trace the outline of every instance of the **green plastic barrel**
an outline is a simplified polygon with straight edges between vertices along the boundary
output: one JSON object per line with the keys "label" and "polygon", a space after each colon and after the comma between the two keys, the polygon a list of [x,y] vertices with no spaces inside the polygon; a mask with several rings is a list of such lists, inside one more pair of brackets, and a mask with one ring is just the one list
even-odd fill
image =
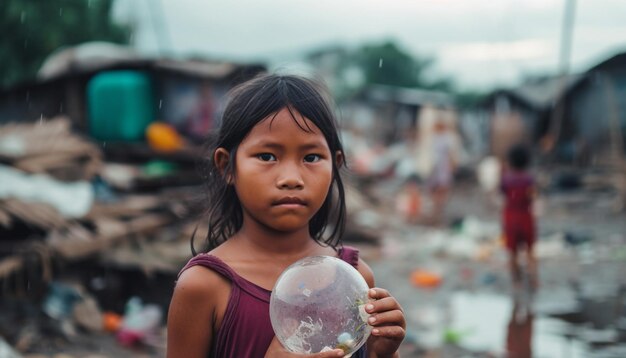
{"label": "green plastic barrel", "polygon": [[92,78],[87,85],[87,96],[90,134],[98,140],[119,141],[139,141],[144,139],[144,134],[147,127],[154,119],[154,101],[151,83],[148,74],[138,71],[126,70],[102,72]]}

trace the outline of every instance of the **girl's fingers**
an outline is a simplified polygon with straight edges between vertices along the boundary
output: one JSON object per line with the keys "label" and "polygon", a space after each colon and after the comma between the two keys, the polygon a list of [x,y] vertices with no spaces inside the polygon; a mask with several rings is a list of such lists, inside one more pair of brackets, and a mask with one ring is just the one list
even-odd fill
{"label": "girl's fingers", "polygon": [[384,326],[380,327],[376,327],[372,329],[371,334],[377,337],[383,337],[393,339],[403,339],[405,336],[405,331],[402,327],[398,326]]}
{"label": "girl's fingers", "polygon": [[372,315],[368,319],[368,323],[373,326],[389,325],[390,324],[397,325],[403,327],[405,326],[405,320],[402,311],[397,309],[395,310],[387,311]]}
{"label": "girl's fingers", "polygon": [[368,303],[365,307],[366,312],[371,313],[369,314],[394,310],[398,310],[403,311],[396,299],[389,296],[384,298]]}
{"label": "girl's fingers", "polygon": [[388,293],[390,292],[386,290],[381,288],[371,288],[368,293],[369,297],[373,299],[379,299],[392,296]]}
{"label": "girl's fingers", "polygon": [[294,358],[298,357],[317,358],[322,358],[345,357],[345,352],[340,349],[336,349],[330,350],[326,352],[322,352],[314,354],[306,355],[297,354],[289,352],[285,349],[276,337],[274,337],[267,351],[266,350],[265,358],[275,358],[279,357],[284,358],[289,357]]}
{"label": "girl's fingers", "polygon": [[366,312],[371,315],[368,319],[368,323],[376,328],[373,329],[379,332],[383,332],[379,335],[386,336],[388,332],[391,337],[404,337],[404,329],[406,325],[402,308],[398,302],[387,290],[379,288],[374,288],[369,290],[369,296],[376,300],[367,304],[365,307]]}
{"label": "girl's fingers", "polygon": [[314,358],[327,358],[342,357],[346,356],[344,351],[339,349],[335,349],[335,350],[324,352],[319,353],[311,355],[307,355],[307,357]]}

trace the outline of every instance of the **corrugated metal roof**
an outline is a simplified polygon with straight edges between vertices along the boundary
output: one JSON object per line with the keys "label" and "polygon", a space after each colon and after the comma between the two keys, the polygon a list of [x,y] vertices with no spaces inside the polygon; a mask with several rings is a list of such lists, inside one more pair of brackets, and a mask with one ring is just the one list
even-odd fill
{"label": "corrugated metal roof", "polygon": [[500,95],[507,95],[516,98],[535,110],[541,111],[547,109],[562,95],[564,91],[566,92],[584,78],[584,74],[573,74],[566,76],[563,84],[561,76],[545,77],[529,80],[517,87],[506,89],[501,89],[494,91],[490,97],[494,98]]}
{"label": "corrugated metal roof", "polygon": [[64,77],[68,75],[82,74],[123,67],[146,68],[176,72],[185,75],[215,79],[224,78],[232,74],[243,66],[234,63],[219,61],[189,60],[175,59],[151,58],[140,55],[129,47],[110,43],[97,42],[83,44],[58,51],[48,57],[38,72],[38,78],[41,82]]}

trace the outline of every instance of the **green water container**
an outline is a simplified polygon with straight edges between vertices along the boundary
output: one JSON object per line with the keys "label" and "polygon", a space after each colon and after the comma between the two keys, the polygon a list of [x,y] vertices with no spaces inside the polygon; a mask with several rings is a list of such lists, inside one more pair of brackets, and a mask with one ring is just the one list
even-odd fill
{"label": "green water container", "polygon": [[154,119],[154,101],[151,83],[148,74],[139,71],[125,70],[102,72],[92,78],[87,85],[87,99],[90,133],[96,139],[106,141],[143,141],[146,128]]}

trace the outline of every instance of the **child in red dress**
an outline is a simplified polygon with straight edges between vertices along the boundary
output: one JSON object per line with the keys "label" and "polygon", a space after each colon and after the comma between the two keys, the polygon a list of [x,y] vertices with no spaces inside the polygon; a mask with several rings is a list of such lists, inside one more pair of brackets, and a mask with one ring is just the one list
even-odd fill
{"label": "child in red dress", "polygon": [[505,197],[505,205],[503,213],[503,228],[510,259],[510,270],[514,286],[519,287],[521,280],[520,266],[518,260],[518,254],[521,248],[526,253],[530,287],[537,288],[537,265],[533,250],[536,237],[535,228],[535,221],[532,211],[532,205],[535,194],[535,182],[533,176],[527,171],[530,163],[530,154],[527,148],[516,144],[508,153],[507,161],[508,167],[501,180],[501,190]]}

